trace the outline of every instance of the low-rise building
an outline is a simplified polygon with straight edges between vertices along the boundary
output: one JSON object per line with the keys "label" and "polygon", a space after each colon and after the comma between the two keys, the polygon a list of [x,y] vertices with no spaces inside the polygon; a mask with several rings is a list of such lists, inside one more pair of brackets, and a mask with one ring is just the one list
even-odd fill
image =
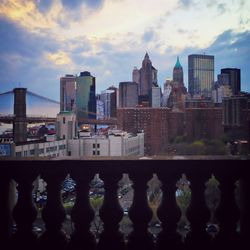
{"label": "low-rise building", "polygon": [[84,157],[95,156],[106,156],[110,157],[117,156],[144,156],[144,133],[132,134],[123,131],[115,130],[110,130],[108,136],[91,136],[93,137],[74,139],[68,140],[68,155],[75,157],[81,157],[86,156]]}
{"label": "low-rise building", "polygon": [[67,154],[67,145],[66,140],[60,140],[56,141],[49,142],[39,141],[29,141],[22,143],[14,144],[16,143],[1,143],[0,146],[0,156],[13,157],[48,157],[52,158],[55,157],[66,156]]}

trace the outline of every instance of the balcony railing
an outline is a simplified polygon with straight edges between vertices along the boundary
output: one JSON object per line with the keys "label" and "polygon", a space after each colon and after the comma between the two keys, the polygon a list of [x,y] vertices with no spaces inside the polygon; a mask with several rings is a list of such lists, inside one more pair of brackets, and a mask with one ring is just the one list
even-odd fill
{"label": "balcony railing", "polygon": [[[159,249],[249,249],[250,224],[249,215],[249,189],[250,181],[247,172],[250,162],[234,160],[230,161],[213,160],[203,161],[182,160],[176,161],[152,160],[132,160],[76,161],[1,161],[0,188],[1,192],[0,213],[0,249],[7,249],[105,249],[112,249],[116,250],[125,249],[144,249],[148,250]],[[191,225],[191,229],[184,242],[176,231],[176,226],[181,214],[176,202],[176,182],[184,172],[191,184],[191,203],[187,212],[187,217]],[[119,229],[119,223],[124,215],[117,198],[118,182],[121,178],[123,173],[127,173],[132,181],[134,192],[133,203],[129,210],[129,217],[133,224],[133,229],[125,242],[123,233]],[[220,229],[215,239],[206,232],[206,225],[210,216],[210,212],[206,205],[204,194],[206,181],[210,178],[213,173],[220,182],[221,199],[216,215]],[[90,229],[90,225],[94,218],[94,213],[89,200],[89,183],[97,172],[104,182],[105,193],[104,201],[100,211],[100,217],[103,222],[103,230],[98,241]],[[147,228],[153,214],[147,202],[147,183],[152,177],[153,172],[157,174],[162,184],[162,201],[157,213],[160,220],[162,229],[155,240]],[[68,173],[76,182],[76,201],[71,213],[71,217],[74,224],[74,230],[70,238],[62,231],[62,224],[65,219],[65,213],[61,199],[61,184]],[[37,212],[32,197],[33,183],[39,174],[47,182],[47,203],[42,212],[42,218],[45,224],[46,230],[39,238],[32,229],[37,216]],[[15,180],[18,185],[18,199],[13,211],[11,208],[13,193],[11,180]],[[240,180],[240,206],[237,206],[234,198],[235,184],[236,180]],[[17,226],[17,231],[13,234],[11,228],[13,218]],[[236,230],[236,225],[240,219],[240,232]]]}

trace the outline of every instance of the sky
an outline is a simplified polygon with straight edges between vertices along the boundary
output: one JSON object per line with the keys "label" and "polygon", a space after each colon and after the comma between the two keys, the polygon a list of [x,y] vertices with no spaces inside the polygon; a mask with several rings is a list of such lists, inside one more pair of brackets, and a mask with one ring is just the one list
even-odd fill
{"label": "sky", "polygon": [[90,71],[92,75],[96,77],[96,92],[99,93],[112,85],[119,87],[119,81],[132,81],[132,71],[135,65],[139,68],[147,51],[153,65],[158,71],[158,84],[162,87],[166,79],[172,78],[172,71],[178,55],[183,68],[185,85],[188,86],[187,67],[188,54],[204,53],[215,56],[215,79],[221,68],[232,67],[241,69],[242,90],[250,92],[250,0],[112,0],[0,0],[0,94],[16,87],[24,87],[31,91],[55,100],[59,100],[60,78],[66,74],[78,74],[83,71]]}

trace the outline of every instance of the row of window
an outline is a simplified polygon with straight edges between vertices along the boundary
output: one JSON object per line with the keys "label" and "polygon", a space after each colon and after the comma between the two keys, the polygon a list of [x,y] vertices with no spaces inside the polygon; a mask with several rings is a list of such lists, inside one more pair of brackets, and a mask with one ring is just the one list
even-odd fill
{"label": "row of window", "polygon": [[46,152],[48,153],[49,152],[57,151],[57,146],[54,146],[46,148]]}
{"label": "row of window", "polygon": [[97,151],[93,150],[93,155],[100,155],[100,151],[98,149]]}
{"label": "row of window", "polygon": [[93,148],[100,148],[100,144],[98,142],[97,144],[93,144]]}
{"label": "row of window", "polygon": [[[29,156],[27,155],[32,156],[36,155],[35,154],[35,149],[31,149],[30,151],[29,149],[29,153],[28,155],[28,151],[27,150],[23,151],[23,156],[25,157]],[[47,152],[52,152],[57,151],[57,146],[53,146],[53,147],[46,148],[46,152],[49,153]],[[38,148],[38,155],[44,154],[44,148],[40,148],[39,150]],[[66,149],[66,145],[59,145],[59,150],[63,150]],[[20,157],[22,156],[22,152],[16,152],[16,157]]]}

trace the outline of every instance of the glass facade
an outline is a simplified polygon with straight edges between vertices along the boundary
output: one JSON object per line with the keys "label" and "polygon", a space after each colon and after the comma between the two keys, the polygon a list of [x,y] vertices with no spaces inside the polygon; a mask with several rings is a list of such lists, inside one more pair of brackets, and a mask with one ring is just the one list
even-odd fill
{"label": "glass facade", "polygon": [[72,75],[67,75],[64,77],[60,78],[60,111],[74,111],[76,107],[76,77]]}
{"label": "glass facade", "polygon": [[214,82],[214,56],[208,55],[198,55],[194,54],[196,55],[189,55],[188,58],[188,79],[189,83],[188,85],[189,91],[192,96],[195,95],[203,95],[206,97],[211,97],[211,93]]}
{"label": "glass facade", "polygon": [[77,115],[78,125],[80,125],[84,122],[79,121],[84,118],[91,119],[96,119],[96,108],[95,87],[95,77],[91,76],[90,72],[84,71],[86,72],[81,72],[79,77],[76,78],[77,91],[76,92],[76,111]]}

